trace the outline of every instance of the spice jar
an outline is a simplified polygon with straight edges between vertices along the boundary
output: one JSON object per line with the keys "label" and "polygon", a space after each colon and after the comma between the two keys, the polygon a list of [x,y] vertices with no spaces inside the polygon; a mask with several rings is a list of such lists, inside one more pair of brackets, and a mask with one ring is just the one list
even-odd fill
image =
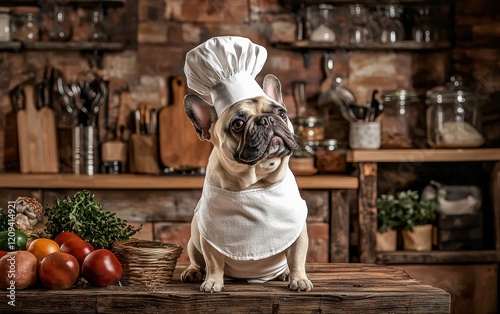
{"label": "spice jar", "polygon": [[321,142],[319,146],[316,149],[316,166],[319,172],[330,173],[340,173],[346,171],[346,153],[345,146],[340,143],[334,139],[328,139]]}
{"label": "spice jar", "polygon": [[6,7],[0,7],[0,42],[8,42],[11,40],[10,31],[10,17],[9,12],[10,14],[10,9]]}
{"label": "spice jar", "polygon": [[39,40],[39,22],[38,18],[39,8],[37,7],[16,7],[12,12],[11,31],[13,40],[30,42]]}
{"label": "spice jar", "polygon": [[381,148],[411,148],[413,145],[413,130],[415,129],[417,122],[417,105],[421,102],[414,91],[401,89],[402,90],[387,91],[382,94],[382,103],[384,107],[384,110],[380,120],[381,124]]}
{"label": "spice jar", "polygon": [[319,141],[324,139],[324,128],[323,121],[321,118],[313,116],[309,116],[311,117],[297,118],[296,123],[296,134],[301,142],[310,141]]}
{"label": "spice jar", "polygon": [[438,87],[431,90],[427,93],[428,102],[429,106],[427,110],[427,140],[429,145],[433,147],[450,148],[457,148],[476,147],[480,146],[484,143],[484,139],[480,131],[480,101],[471,91],[463,87],[461,77],[452,77],[447,88]]}

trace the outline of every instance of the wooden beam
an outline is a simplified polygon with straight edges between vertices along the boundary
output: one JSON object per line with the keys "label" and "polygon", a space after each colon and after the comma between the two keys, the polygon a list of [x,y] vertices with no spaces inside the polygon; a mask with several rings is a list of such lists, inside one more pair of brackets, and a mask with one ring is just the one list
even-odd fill
{"label": "wooden beam", "polygon": [[477,149],[390,149],[368,150],[351,150],[347,152],[347,158],[349,162],[395,162],[410,163],[433,162],[456,162],[479,161],[500,161],[500,149],[487,149],[479,148]]}
{"label": "wooden beam", "polygon": [[[4,173],[0,175],[0,188],[24,188],[67,189],[177,189],[201,189],[203,185],[204,176],[159,176],[128,174],[113,175],[101,174],[97,174],[92,176],[67,174],[30,174]],[[358,186],[358,180],[355,176],[339,175],[316,175],[312,176],[295,176],[300,189],[356,189]]]}
{"label": "wooden beam", "polygon": [[363,263],[375,263],[376,257],[376,240],[375,236],[377,229],[377,211],[375,206],[375,202],[377,197],[377,163],[359,163],[359,189],[358,204],[359,240],[360,262]]}
{"label": "wooden beam", "polygon": [[330,262],[337,263],[349,263],[349,208],[347,202],[346,190],[335,190],[331,192],[330,203],[331,201],[330,224]]}

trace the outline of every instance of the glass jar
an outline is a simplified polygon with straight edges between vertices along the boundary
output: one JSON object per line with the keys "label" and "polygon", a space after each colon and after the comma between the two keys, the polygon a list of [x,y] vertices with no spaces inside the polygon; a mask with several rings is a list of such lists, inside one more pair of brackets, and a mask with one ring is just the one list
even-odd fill
{"label": "glass jar", "polygon": [[316,42],[328,42],[332,43],[336,41],[336,36],[334,30],[333,24],[334,14],[334,6],[326,4],[322,4],[317,6],[311,6],[307,8],[307,21],[309,33],[309,40]]}
{"label": "glass jar", "polygon": [[316,149],[316,166],[319,172],[328,173],[341,173],[346,171],[346,152],[345,145],[343,145],[334,139],[328,139],[321,142],[319,146]]}
{"label": "glass jar", "polygon": [[39,7],[16,7],[12,12],[11,28],[12,36],[13,40],[20,41],[28,42],[39,41]]}
{"label": "glass jar", "polygon": [[70,7],[64,6],[54,5],[54,11],[51,17],[52,21],[48,22],[47,31],[48,38],[52,41],[65,41],[69,40],[72,34],[72,23],[70,19],[69,20]]}
{"label": "glass jar", "polygon": [[0,42],[7,42],[11,41],[10,28],[10,9],[5,7],[0,7]]}
{"label": "glass jar", "polygon": [[427,93],[427,101],[429,105],[427,112],[427,141],[430,146],[438,148],[456,148],[479,147],[484,143],[484,139],[481,133],[480,108],[480,101],[472,92],[462,86],[462,81],[460,77],[452,77],[447,88],[435,88]]}
{"label": "glass jar", "polygon": [[417,106],[420,102],[420,101],[415,92],[411,90],[399,89],[401,90],[388,91],[384,92],[381,97],[384,109],[380,119],[381,125],[381,148],[409,148],[413,147],[413,132],[416,126],[418,117],[417,112]]}
{"label": "glass jar", "polygon": [[295,132],[301,142],[312,141],[319,141],[324,139],[324,127],[323,120],[319,117],[313,116],[308,117],[301,117],[297,118],[296,123],[296,130]]}
{"label": "glass jar", "polygon": [[402,7],[395,5],[391,4],[386,6],[385,11],[385,15],[380,22],[382,26],[380,37],[380,41],[383,43],[393,43],[398,42],[404,40],[405,34],[404,27],[401,21]]}

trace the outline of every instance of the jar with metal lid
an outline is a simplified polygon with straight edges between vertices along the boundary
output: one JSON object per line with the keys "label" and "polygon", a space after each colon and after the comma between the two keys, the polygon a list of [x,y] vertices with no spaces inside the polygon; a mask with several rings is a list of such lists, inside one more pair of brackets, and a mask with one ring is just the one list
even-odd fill
{"label": "jar with metal lid", "polygon": [[346,152],[345,145],[338,141],[334,139],[327,139],[320,142],[320,144],[316,149],[316,166],[319,172],[328,173],[340,173],[346,171]]}
{"label": "jar with metal lid", "polygon": [[10,8],[4,7],[0,7],[0,42],[7,42],[11,41],[10,28]]}
{"label": "jar with metal lid", "polygon": [[427,101],[428,105],[427,112],[427,140],[429,145],[433,147],[450,148],[455,148],[478,147],[484,143],[484,139],[481,133],[480,108],[481,104],[479,100],[472,91],[463,87],[461,77],[452,77],[447,87],[437,87],[427,92]]}
{"label": "jar with metal lid", "polygon": [[388,91],[384,92],[381,98],[384,109],[380,119],[381,127],[381,148],[409,148],[413,147],[413,134],[417,123],[418,113],[417,105],[421,102],[415,92],[411,90],[399,89],[401,90]]}
{"label": "jar with metal lid", "polygon": [[39,39],[40,22],[39,19],[39,7],[18,7],[12,10],[11,27],[11,31],[13,40],[29,42],[38,41]]}
{"label": "jar with metal lid", "polygon": [[295,132],[301,142],[310,141],[319,141],[324,139],[324,129],[323,120],[319,117],[313,116],[308,117],[300,117],[296,119],[296,124],[295,128],[296,128]]}

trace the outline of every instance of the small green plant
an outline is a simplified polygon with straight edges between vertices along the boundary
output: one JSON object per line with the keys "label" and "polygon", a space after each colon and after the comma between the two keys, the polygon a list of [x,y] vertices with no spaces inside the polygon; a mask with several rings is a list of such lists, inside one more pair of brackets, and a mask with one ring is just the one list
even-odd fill
{"label": "small green plant", "polygon": [[424,200],[419,200],[419,195],[417,191],[408,190],[408,191],[399,192],[396,196],[390,195],[381,195],[381,197],[376,199],[378,231],[384,232],[392,228],[396,228],[409,229],[411,232],[415,226],[431,223],[436,219],[436,199]]}

